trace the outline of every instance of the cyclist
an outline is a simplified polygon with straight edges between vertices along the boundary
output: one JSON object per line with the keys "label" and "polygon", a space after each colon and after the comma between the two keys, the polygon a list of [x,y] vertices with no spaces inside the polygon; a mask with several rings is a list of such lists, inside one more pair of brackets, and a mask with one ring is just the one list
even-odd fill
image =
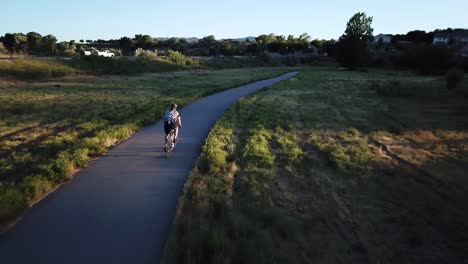
{"label": "cyclist", "polygon": [[167,150],[166,146],[167,146],[169,135],[172,129],[173,131],[174,129],[174,138],[173,143],[175,144],[177,141],[179,127],[182,127],[181,119],[180,114],[177,110],[177,104],[173,103],[170,106],[169,110],[165,113],[164,122],[164,130],[166,135],[165,138],[165,145],[164,149],[165,153]]}

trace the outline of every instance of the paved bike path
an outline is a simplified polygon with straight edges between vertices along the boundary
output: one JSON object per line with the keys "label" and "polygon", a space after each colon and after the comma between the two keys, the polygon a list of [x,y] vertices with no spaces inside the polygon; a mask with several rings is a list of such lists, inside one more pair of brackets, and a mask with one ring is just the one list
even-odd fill
{"label": "paved bike path", "polygon": [[201,99],[181,109],[183,127],[180,132],[178,144],[170,159],[166,159],[163,150],[164,135],[162,121],[144,129],[119,145],[78,173],[70,183],[65,184],[34,206],[15,227],[0,237],[0,263],[11,264],[33,263],[37,264],[108,263],[158,263],[173,220],[178,199],[189,172],[192,168],[203,143],[211,128],[229,106],[241,97],[267,86],[295,76],[297,72],[291,72],[275,78],[257,82],[215,94]]}

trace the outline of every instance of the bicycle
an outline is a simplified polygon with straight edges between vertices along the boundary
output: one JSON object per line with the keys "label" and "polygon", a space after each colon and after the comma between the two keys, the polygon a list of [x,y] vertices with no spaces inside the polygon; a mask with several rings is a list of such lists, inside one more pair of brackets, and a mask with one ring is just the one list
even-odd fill
{"label": "bicycle", "polygon": [[170,133],[167,136],[167,141],[165,146],[166,148],[166,158],[169,158],[172,152],[175,147],[176,144],[174,143],[175,131],[174,129],[171,129]]}

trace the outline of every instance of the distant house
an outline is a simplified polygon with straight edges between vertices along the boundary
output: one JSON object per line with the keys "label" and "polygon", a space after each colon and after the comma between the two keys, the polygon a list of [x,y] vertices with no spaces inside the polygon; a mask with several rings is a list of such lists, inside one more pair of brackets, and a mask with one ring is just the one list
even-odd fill
{"label": "distant house", "polygon": [[433,43],[434,44],[443,44],[448,45],[446,44],[452,43],[458,47],[462,48],[463,47],[467,47],[468,45],[468,30],[456,30],[456,31],[448,33],[438,33],[434,34]]}
{"label": "distant house", "polygon": [[468,30],[464,30],[462,31],[458,31],[454,32],[452,37],[453,37],[455,43],[460,46],[464,47],[468,47]]}
{"label": "distant house", "polygon": [[374,36],[374,40],[373,43],[375,44],[384,43],[382,44],[387,44],[391,43],[392,39],[393,36],[388,34],[380,34],[376,36]]}
{"label": "distant house", "polygon": [[450,39],[450,33],[435,33],[433,39],[433,44],[435,45],[439,44],[443,44],[447,45],[449,43]]}

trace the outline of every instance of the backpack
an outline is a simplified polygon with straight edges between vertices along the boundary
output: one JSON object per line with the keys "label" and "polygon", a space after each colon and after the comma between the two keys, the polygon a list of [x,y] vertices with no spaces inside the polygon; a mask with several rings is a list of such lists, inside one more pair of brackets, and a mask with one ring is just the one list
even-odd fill
{"label": "backpack", "polygon": [[165,117],[164,119],[165,123],[170,124],[173,122],[174,116],[174,112],[172,111],[168,111],[167,113],[166,111]]}

